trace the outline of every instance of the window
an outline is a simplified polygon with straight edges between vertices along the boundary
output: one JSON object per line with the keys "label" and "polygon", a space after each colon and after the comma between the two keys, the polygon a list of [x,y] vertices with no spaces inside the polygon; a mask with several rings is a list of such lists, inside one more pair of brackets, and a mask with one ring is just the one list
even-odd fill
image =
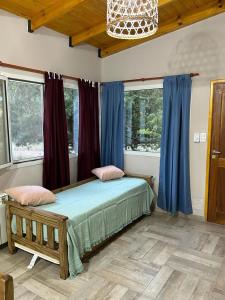
{"label": "window", "polygon": [[12,157],[14,162],[36,159],[43,157],[43,84],[39,83],[26,81],[9,79],[8,84],[8,94],[10,114],[11,132],[12,153]]}
{"label": "window", "polygon": [[[11,164],[11,160],[16,163],[32,160],[42,159],[44,154],[43,135],[43,101],[44,83],[12,78],[8,79],[0,77],[0,168],[9,164]],[[72,84],[66,83],[66,87],[64,87],[65,105],[67,121],[69,145],[69,153],[78,153],[78,134],[79,112],[78,90]],[[10,120],[10,126],[8,126],[8,120]],[[6,95],[6,85],[7,87],[7,98]]]}
{"label": "window", "polygon": [[3,167],[7,166],[11,161],[10,155],[9,140],[8,120],[7,110],[6,93],[6,82],[5,80],[0,78],[0,168]]}
{"label": "window", "polygon": [[78,132],[79,124],[78,126],[79,120],[79,107],[78,94],[78,90],[73,88],[64,87],[64,91],[65,105],[67,121],[68,134],[69,150],[70,153],[78,153]]}
{"label": "window", "polygon": [[160,145],[162,125],[162,119],[163,91],[162,87],[156,87],[158,88],[153,88],[133,90],[129,90],[125,91],[125,150],[132,151],[152,152],[159,153],[160,151]]}

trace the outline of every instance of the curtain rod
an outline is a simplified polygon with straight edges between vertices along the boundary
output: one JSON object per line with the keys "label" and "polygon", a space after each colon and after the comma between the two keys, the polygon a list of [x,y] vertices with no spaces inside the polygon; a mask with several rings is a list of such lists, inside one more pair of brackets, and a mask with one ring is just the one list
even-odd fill
{"label": "curtain rod", "polygon": [[[44,75],[44,73],[47,72],[42,70],[26,67],[25,67],[18,65],[5,63],[1,61],[0,62],[0,66],[7,68],[15,69],[29,72],[36,73]],[[165,76],[161,77],[157,77],[141,78],[127,80],[123,80],[123,83],[136,82],[145,81],[160,80],[164,79]],[[80,79],[74,76],[62,75],[64,79],[74,80],[78,81]],[[197,73],[190,73],[191,78],[192,77],[198,76],[201,74]]]}
{"label": "curtain rod", "polygon": [[[153,77],[145,78],[141,78],[126,80],[122,80],[123,83],[138,82],[150,81],[157,80],[162,80],[167,76],[163,76],[159,77]],[[189,75],[192,77],[200,76],[200,74],[198,73],[190,73]],[[103,84],[102,82],[101,85]]]}
{"label": "curtain rod", "polygon": [[[20,66],[21,65],[17,65],[5,63],[1,61],[0,62],[0,66],[2,67],[14,69],[21,70],[23,71],[35,73],[44,75],[46,71],[32,68]],[[71,76],[66,75],[62,75],[63,78],[71,80],[76,80],[76,82],[79,78]]]}
{"label": "curtain rod", "polygon": [[[157,77],[143,78],[133,79],[127,80],[123,80],[123,83],[135,82],[144,81],[159,80],[161,80],[165,78],[165,76],[161,77]],[[201,74],[197,73],[190,73],[191,78],[192,77],[198,76]]]}

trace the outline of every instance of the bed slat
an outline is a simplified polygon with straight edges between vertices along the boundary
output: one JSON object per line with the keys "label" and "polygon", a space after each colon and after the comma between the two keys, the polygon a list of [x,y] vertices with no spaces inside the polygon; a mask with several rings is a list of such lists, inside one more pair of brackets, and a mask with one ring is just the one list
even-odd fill
{"label": "bed slat", "polygon": [[23,235],[22,222],[22,218],[21,217],[17,215],[16,218],[16,224],[17,236],[21,238]]}
{"label": "bed slat", "polygon": [[32,224],[31,220],[26,219],[26,240],[27,238],[30,242],[32,239]]}
{"label": "bed slat", "polygon": [[48,246],[50,249],[54,249],[54,228],[51,226],[47,226],[47,240]]}
{"label": "bed slat", "polygon": [[36,235],[36,242],[41,245],[43,244],[43,224],[39,222],[37,222],[36,225],[36,232],[37,230]]}

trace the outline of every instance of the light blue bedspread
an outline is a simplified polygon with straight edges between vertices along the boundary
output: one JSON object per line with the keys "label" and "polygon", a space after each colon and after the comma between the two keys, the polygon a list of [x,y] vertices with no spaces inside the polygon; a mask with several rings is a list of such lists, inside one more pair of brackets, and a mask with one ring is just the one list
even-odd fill
{"label": "light blue bedspread", "polygon": [[125,177],[120,179],[103,182],[99,180],[95,180],[81,186],[58,193],[56,203],[42,206],[41,209],[68,216],[68,236],[67,234],[68,246],[69,270],[71,278],[83,271],[83,267],[81,259],[85,252],[92,250],[93,247],[119,231],[137,218],[145,214],[149,214],[151,202],[154,197],[153,192],[145,180],[136,178]]}

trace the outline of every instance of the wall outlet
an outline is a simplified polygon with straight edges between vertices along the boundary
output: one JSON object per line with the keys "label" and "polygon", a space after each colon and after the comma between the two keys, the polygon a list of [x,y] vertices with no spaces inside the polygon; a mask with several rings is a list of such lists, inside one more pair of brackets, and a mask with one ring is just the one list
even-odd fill
{"label": "wall outlet", "polygon": [[200,133],[194,133],[194,143],[199,143],[200,141]]}
{"label": "wall outlet", "polygon": [[200,133],[200,142],[205,143],[207,139],[207,134],[205,133]]}

